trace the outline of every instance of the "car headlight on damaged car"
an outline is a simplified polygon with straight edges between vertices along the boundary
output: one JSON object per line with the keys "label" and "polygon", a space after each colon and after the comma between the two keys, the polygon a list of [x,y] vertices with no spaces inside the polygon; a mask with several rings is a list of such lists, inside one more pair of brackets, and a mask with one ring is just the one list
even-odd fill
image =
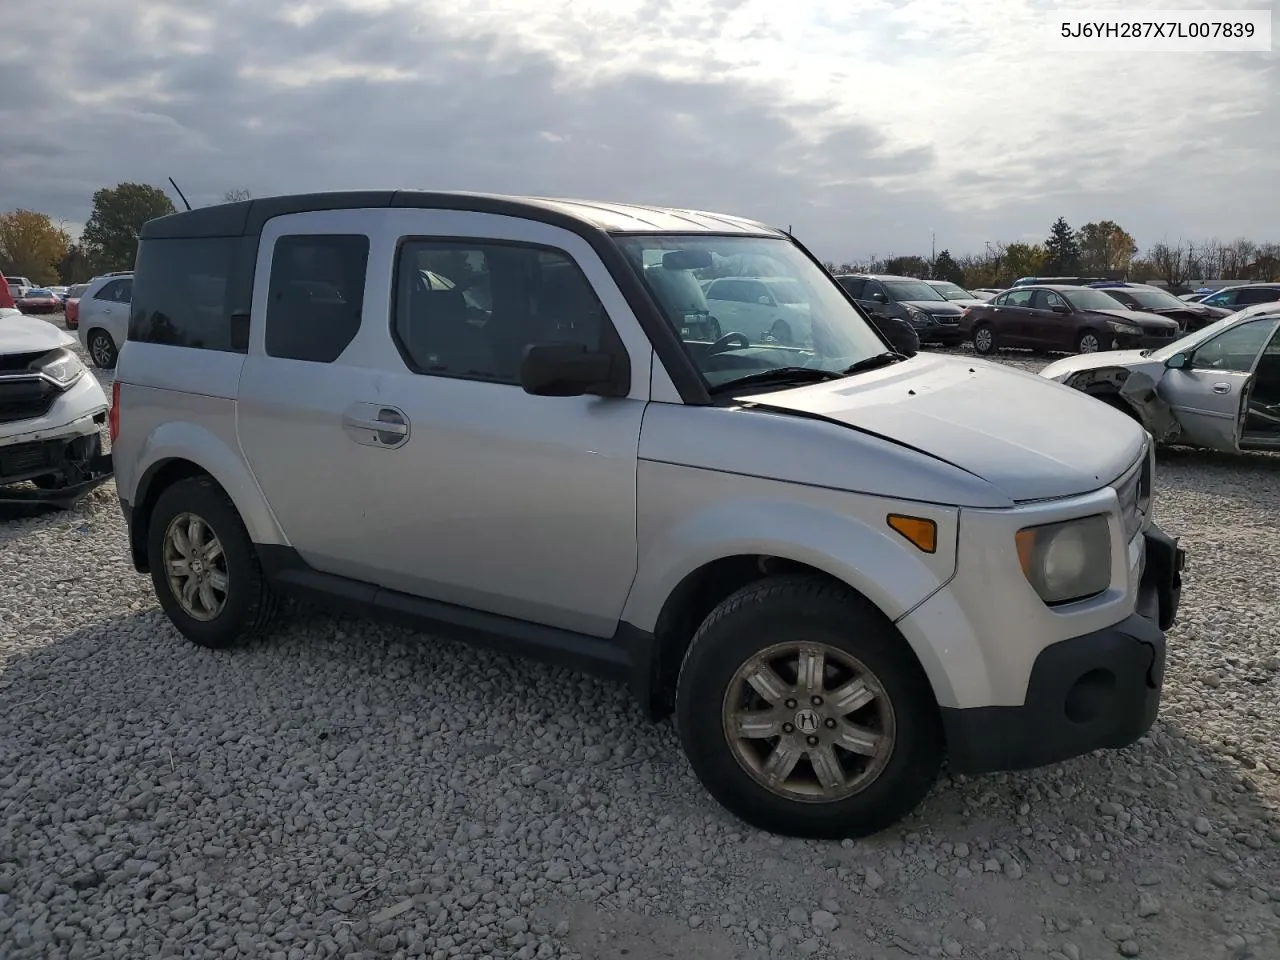
{"label": "car headlight on damaged car", "polygon": [[86,368],[77,356],[69,350],[59,348],[38,358],[31,364],[31,368],[43,374],[65,389],[77,381],[85,372]]}
{"label": "car headlight on damaged car", "polygon": [[1043,601],[1050,606],[1087,598],[1103,592],[1111,583],[1111,538],[1106,515],[1097,515],[1079,519],[1024,528],[1016,533],[1017,552],[1024,574]]}
{"label": "car headlight on damaged car", "polygon": [[1141,335],[1143,331],[1141,327],[1120,321],[1107,321],[1107,325],[1111,331],[1119,334],[1132,335]]}

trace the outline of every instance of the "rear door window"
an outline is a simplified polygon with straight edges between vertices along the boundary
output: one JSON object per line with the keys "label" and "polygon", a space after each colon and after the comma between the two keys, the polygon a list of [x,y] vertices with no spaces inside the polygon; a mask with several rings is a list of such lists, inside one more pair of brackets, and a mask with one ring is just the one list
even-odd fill
{"label": "rear door window", "polygon": [[362,234],[339,235],[289,235],[278,238],[273,253],[265,325],[266,354],[271,357],[326,363],[336,360],[356,336],[361,323],[370,240]]}

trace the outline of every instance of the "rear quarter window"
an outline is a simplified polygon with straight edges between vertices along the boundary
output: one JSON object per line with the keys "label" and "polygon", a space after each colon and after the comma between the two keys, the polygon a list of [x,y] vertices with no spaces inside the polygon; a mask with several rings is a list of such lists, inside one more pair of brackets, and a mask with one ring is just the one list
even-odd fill
{"label": "rear quarter window", "polygon": [[245,246],[254,242],[242,237],[151,239],[140,244],[133,282],[133,293],[128,340],[226,352],[247,353],[247,324],[233,331],[232,313],[249,313],[253,251]]}

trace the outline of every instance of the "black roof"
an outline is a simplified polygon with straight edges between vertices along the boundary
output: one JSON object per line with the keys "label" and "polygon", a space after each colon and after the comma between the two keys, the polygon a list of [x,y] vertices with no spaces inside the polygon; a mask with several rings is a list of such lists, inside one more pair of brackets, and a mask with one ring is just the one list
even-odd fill
{"label": "black roof", "polygon": [[186,211],[148,221],[141,232],[141,239],[257,236],[267,221],[282,215],[305,212],[385,207],[459,210],[520,217],[578,230],[584,225],[611,232],[644,233],[671,232],[784,236],[782,231],[759,222],[722,214],[657,206],[532,197],[515,197],[476,193],[403,190],[374,190],[366,191],[340,191],[257,198]]}

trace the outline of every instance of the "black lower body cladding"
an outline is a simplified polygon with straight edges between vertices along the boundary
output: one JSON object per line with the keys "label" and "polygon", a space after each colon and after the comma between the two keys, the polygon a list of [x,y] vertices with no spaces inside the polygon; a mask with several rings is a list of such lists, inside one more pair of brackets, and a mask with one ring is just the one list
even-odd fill
{"label": "black lower body cladding", "polygon": [[1023,705],[942,710],[951,767],[962,774],[1033,768],[1069,759],[1097,749],[1124,747],[1136,741],[1150,728],[1158,713],[1164,673],[1166,646],[1164,632],[1172,623],[1180,601],[1183,552],[1175,541],[1153,525],[1146,534],[1147,558],[1136,613],[1109,628],[1055,643],[1044,649],[1034,663]]}

